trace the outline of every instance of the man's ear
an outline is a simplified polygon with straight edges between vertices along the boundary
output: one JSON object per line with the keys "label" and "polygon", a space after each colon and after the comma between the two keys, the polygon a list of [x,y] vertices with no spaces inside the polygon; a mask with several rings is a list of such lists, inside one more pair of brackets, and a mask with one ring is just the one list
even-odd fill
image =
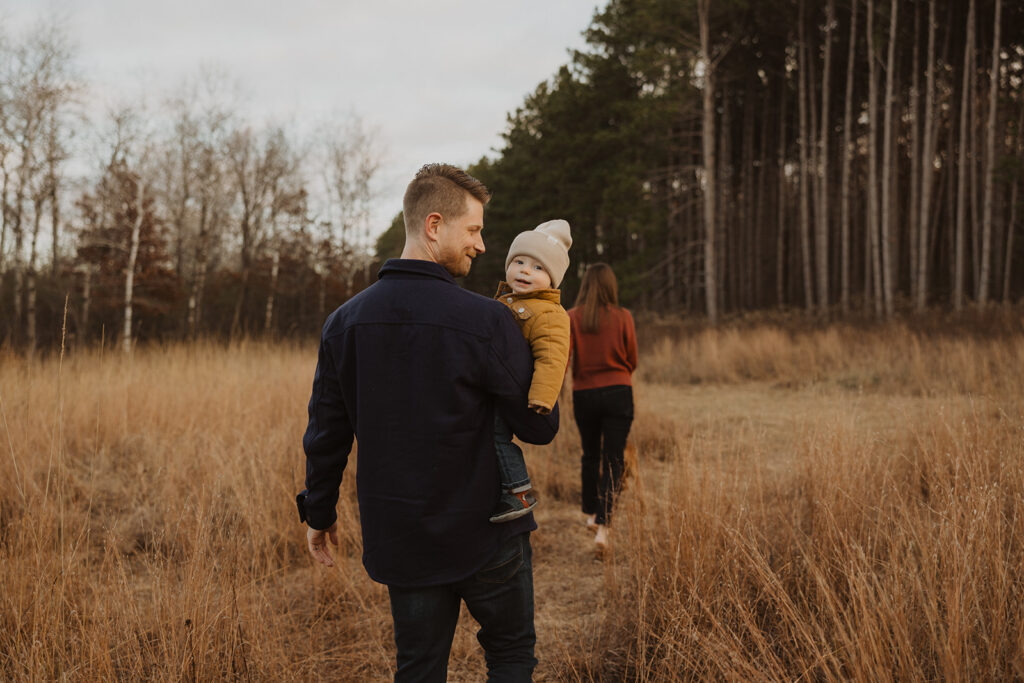
{"label": "man's ear", "polygon": [[432,212],[425,217],[424,224],[424,232],[428,241],[437,241],[439,238],[439,231],[443,218],[439,212]]}

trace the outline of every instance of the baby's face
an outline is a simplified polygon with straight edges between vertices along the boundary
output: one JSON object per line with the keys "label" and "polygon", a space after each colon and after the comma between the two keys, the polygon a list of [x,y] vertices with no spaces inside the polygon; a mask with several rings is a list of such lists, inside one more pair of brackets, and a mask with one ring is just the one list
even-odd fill
{"label": "baby's face", "polygon": [[519,294],[541,289],[550,288],[552,284],[550,276],[542,264],[532,257],[523,255],[516,255],[511,261],[506,271],[506,280],[514,292]]}

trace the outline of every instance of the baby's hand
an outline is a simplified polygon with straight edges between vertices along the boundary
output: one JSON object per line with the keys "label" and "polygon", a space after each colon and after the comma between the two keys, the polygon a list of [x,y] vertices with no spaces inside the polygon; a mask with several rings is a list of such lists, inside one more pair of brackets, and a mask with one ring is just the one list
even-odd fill
{"label": "baby's hand", "polygon": [[550,408],[534,403],[530,403],[528,407],[535,412],[539,414],[544,415],[550,414],[551,410]]}

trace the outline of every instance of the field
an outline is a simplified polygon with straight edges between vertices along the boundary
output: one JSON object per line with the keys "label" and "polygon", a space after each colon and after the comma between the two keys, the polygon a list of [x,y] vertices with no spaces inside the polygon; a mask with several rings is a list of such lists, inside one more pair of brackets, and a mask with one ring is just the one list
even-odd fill
{"label": "field", "polygon": [[[540,681],[635,680],[1004,680],[1024,675],[1024,334],[1004,331],[988,337],[918,331],[901,324],[788,331],[767,322],[714,331],[682,330],[648,335],[637,378],[637,417],[632,435],[639,454],[639,469],[620,500],[610,557],[598,561],[578,508],[578,441],[566,395],[561,432],[552,446],[527,449],[529,467],[542,495],[534,544]],[[315,356],[310,346],[246,343],[139,349],[131,358],[108,350],[76,351],[35,361],[0,355],[0,680],[389,680],[393,651],[386,589],[369,581],[361,567],[353,476],[346,477],[339,506],[342,534],[338,568],[312,566],[292,502],[304,474],[300,442]],[[450,681],[482,681],[484,666],[469,614],[463,614],[450,664]]]}

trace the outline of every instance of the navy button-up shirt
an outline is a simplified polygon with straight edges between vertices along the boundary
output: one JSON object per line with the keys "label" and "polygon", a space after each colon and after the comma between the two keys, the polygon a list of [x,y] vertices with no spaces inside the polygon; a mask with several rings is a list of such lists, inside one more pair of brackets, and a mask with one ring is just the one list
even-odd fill
{"label": "navy button-up shirt", "polygon": [[363,563],[371,579],[396,586],[423,586],[455,582],[479,570],[507,537],[537,528],[531,514],[501,525],[487,521],[500,493],[493,433],[496,408],[521,440],[542,445],[551,441],[558,429],[558,410],[545,417],[527,409],[527,395],[532,373],[532,355],[510,311],[501,303],[460,288],[443,266],[427,261],[391,259],[384,264],[375,283],[333,312],[324,324],[303,442],[306,458],[306,489],[299,505],[312,529],[325,529],[335,521],[339,487],[355,437],[358,441],[357,486],[363,543]]}

